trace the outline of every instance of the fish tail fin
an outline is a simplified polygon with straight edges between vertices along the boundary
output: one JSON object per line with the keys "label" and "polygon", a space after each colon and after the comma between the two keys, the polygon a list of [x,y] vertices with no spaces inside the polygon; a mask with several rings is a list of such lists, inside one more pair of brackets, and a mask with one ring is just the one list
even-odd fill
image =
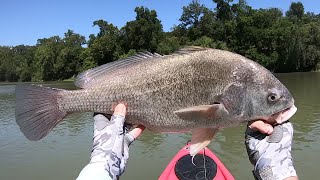
{"label": "fish tail fin", "polygon": [[67,114],[65,111],[59,109],[57,99],[60,92],[65,90],[45,87],[34,85],[17,85],[15,91],[16,96],[16,100],[15,113],[16,121],[21,131],[25,136],[28,139],[32,141],[36,141],[41,139],[47,135]]}

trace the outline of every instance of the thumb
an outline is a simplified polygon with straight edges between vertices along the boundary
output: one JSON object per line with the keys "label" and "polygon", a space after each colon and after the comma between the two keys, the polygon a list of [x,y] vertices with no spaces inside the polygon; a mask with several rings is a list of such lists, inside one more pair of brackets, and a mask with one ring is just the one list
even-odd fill
{"label": "thumb", "polygon": [[127,141],[128,146],[135,140],[136,140],[137,137],[144,131],[145,127],[141,125],[138,125],[137,127],[132,130],[128,133],[127,133],[125,137]]}

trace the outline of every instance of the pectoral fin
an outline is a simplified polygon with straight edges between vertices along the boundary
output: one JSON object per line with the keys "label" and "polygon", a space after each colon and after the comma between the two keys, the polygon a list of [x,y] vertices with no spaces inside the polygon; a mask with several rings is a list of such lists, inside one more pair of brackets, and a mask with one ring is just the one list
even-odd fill
{"label": "pectoral fin", "polygon": [[218,131],[220,129],[216,128],[198,128],[200,129],[193,130],[192,133],[191,143],[190,150],[190,154],[191,156],[195,156],[198,152],[207,146],[211,141],[215,135]]}
{"label": "pectoral fin", "polygon": [[220,104],[214,104],[212,105],[203,105],[195,106],[183,109],[177,110],[179,111],[174,111],[175,114],[182,119],[188,120],[190,121],[202,119],[210,119],[214,117],[216,113],[219,108]]}

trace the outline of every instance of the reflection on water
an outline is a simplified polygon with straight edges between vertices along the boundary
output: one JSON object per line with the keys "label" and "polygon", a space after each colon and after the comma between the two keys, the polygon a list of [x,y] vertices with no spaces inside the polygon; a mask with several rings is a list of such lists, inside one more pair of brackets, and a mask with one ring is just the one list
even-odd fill
{"label": "reflection on water", "polygon": [[[34,142],[28,141],[21,133],[15,122],[14,113],[14,91],[15,85],[0,85],[0,179],[31,179],[35,180],[42,179],[74,179],[88,161],[90,156],[93,125],[92,118],[92,113],[82,113],[69,115],[66,120],[60,123],[47,137],[40,141]],[[320,159],[317,152],[320,152],[320,141],[318,137],[320,136],[320,96],[318,95],[320,88],[320,73],[296,73],[292,74],[284,74],[278,75],[279,79],[286,85],[295,98],[298,111],[295,116],[291,119],[295,128],[295,132],[293,150],[293,155],[297,171],[301,179],[311,179],[318,174],[318,163]],[[160,174],[176,152],[187,143],[191,136],[190,134],[162,134],[145,131],[141,137],[131,146],[129,165],[122,179],[156,179]],[[244,136],[245,125],[224,129],[218,133],[215,139],[209,146],[228,168],[237,179],[252,179],[251,172],[252,167],[247,158],[243,140]],[[70,82],[51,82],[44,84],[48,86],[67,89],[75,89],[75,86]]]}

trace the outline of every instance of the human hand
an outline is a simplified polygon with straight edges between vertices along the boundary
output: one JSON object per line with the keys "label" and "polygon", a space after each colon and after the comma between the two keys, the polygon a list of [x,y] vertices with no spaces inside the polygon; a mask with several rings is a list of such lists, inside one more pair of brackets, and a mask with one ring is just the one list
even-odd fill
{"label": "human hand", "polygon": [[289,179],[295,180],[298,179],[296,172],[293,165],[293,161],[291,155],[291,149],[293,134],[293,126],[289,121],[273,126],[266,122],[260,120],[249,123],[246,132],[245,139],[245,143],[249,159],[254,166],[253,174],[256,179],[268,180]]}
{"label": "human hand", "polygon": [[129,145],[141,134],[145,127],[140,125],[135,128],[127,133],[128,130],[126,125],[124,125],[125,118],[126,112],[126,108],[124,104],[118,104],[115,108],[114,113],[110,120],[103,114],[94,114],[94,128],[93,147],[91,155],[91,159],[90,163],[100,162],[104,163],[105,170],[108,171],[109,175],[112,179],[116,179],[124,172],[129,156]]}

